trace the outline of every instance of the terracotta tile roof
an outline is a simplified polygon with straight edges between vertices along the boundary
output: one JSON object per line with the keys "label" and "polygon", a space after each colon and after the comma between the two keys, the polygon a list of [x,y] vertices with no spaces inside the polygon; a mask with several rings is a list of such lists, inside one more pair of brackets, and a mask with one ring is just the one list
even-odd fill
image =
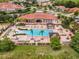
{"label": "terracotta tile roof", "polygon": [[6,3],[0,3],[0,9],[6,10],[9,9],[7,10],[12,9],[22,9],[23,7],[22,6],[11,3],[10,3],[4,2]]}
{"label": "terracotta tile roof", "polygon": [[79,12],[79,8],[75,7],[76,8],[66,8],[65,11],[70,12]]}
{"label": "terracotta tile roof", "polygon": [[29,19],[53,19],[57,20],[58,18],[55,16],[51,14],[39,12],[35,12],[37,13],[27,14],[18,18]]}

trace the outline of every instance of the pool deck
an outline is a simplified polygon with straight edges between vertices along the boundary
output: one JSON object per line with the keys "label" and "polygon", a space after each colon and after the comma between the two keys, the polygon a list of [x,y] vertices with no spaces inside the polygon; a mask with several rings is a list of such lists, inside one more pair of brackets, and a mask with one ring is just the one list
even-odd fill
{"label": "pool deck", "polygon": [[[35,43],[35,42],[39,42],[39,43],[50,43],[50,37],[49,36],[43,36],[43,37],[42,36],[33,36],[33,37],[32,36],[28,36],[28,35],[20,35],[20,36],[16,36],[14,37],[12,36],[15,32],[14,32],[15,29],[17,31],[17,29],[18,27],[15,26],[15,25],[9,28],[0,36],[1,39],[5,34],[12,39],[12,41],[16,42],[17,43],[17,42],[21,42],[21,41],[27,41],[28,43]],[[60,42],[61,42],[61,44],[63,44],[63,42],[70,42],[71,39],[71,36],[73,36],[73,33],[72,32],[70,32],[70,30],[66,29],[63,28],[60,24],[59,26],[56,26],[54,28],[52,28],[53,32],[55,32],[59,34],[60,37]],[[39,25],[36,25],[34,26],[34,25],[29,25],[24,27],[25,27],[30,29],[30,28],[35,28],[35,27],[39,29],[40,28],[40,29],[47,29],[47,27],[46,26],[41,26],[41,25],[40,26]],[[10,31],[10,30],[12,30]],[[72,35],[70,36],[70,35]],[[16,39],[16,38],[18,38]],[[32,27],[33,26],[33,27]],[[22,28],[22,27],[21,27]],[[38,28],[39,27],[39,28]],[[33,38],[33,39],[32,39]],[[43,38],[43,39],[42,38]]]}
{"label": "pool deck", "polygon": [[60,42],[63,44],[67,42],[70,42],[71,40],[71,36],[73,36],[73,34],[69,29],[65,29],[61,26],[57,27],[54,28],[56,29],[52,29],[59,34],[60,38]]}

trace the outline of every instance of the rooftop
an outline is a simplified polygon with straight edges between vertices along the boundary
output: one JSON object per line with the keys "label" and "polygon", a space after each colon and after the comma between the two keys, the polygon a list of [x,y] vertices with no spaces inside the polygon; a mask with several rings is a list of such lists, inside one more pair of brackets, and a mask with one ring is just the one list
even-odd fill
{"label": "rooftop", "polygon": [[9,9],[7,10],[12,9],[20,9],[25,8],[19,5],[13,4],[14,3],[3,2],[5,3],[0,3],[0,9],[6,10]]}
{"label": "rooftop", "polygon": [[79,12],[79,8],[75,7],[73,8],[66,8],[66,11],[71,12]]}
{"label": "rooftop", "polygon": [[57,20],[57,17],[51,14],[40,12],[35,12],[37,13],[27,14],[22,16],[19,18],[28,19],[50,19],[48,20],[52,19]]}

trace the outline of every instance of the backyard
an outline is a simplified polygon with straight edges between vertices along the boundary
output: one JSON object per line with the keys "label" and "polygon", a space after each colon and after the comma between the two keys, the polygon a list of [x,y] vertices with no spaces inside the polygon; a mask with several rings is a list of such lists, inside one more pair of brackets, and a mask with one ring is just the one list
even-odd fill
{"label": "backyard", "polygon": [[[19,1],[20,6],[22,3],[25,8],[26,9],[21,10],[17,10],[12,12],[8,12],[8,14],[5,10],[4,13],[2,10],[0,13],[1,14],[0,17],[0,29],[1,33],[0,40],[0,59],[79,59],[79,53],[76,52],[79,52],[79,33],[75,34],[74,34],[69,30],[73,30],[74,33],[78,31],[79,31],[79,26],[78,26],[79,24],[75,23],[75,21],[73,20],[76,15],[74,15],[70,17],[68,17],[69,14],[72,14],[67,11],[67,15],[68,13],[67,17],[65,16],[66,12],[60,11],[54,7],[58,6],[62,6],[61,5],[66,7],[67,8],[73,8],[78,7],[79,9],[79,0],[52,0],[50,1],[54,1],[56,2],[55,4],[57,5],[51,4],[54,6],[49,6],[49,5],[44,7],[40,6],[39,5],[39,8],[37,4],[27,4],[25,1],[24,3],[22,2],[20,3]],[[27,45],[22,45],[18,44],[16,45],[12,42],[14,41],[16,43],[23,43]],[[41,46],[36,44],[38,44],[39,43],[47,43],[50,45],[44,45],[42,44]],[[0,0],[0,2],[10,1],[12,0]],[[37,46],[30,44],[28,45],[27,43],[35,43],[36,45]],[[56,16],[56,18],[55,20],[53,15],[57,15],[59,16],[59,18]],[[63,44],[67,43],[67,42],[71,44],[69,45],[63,45]],[[44,14],[44,15],[40,13],[44,13],[42,12],[46,13],[46,12],[49,14]],[[21,16],[25,19],[21,19],[20,17]],[[50,28],[53,31],[49,31]],[[22,24],[17,24],[19,23],[24,23]],[[56,24],[57,25],[52,25],[52,24]],[[54,37],[56,35],[55,39]],[[70,37],[74,36],[73,37],[73,38]],[[61,44],[59,43],[62,43],[62,46]],[[14,3],[17,4],[19,3]],[[13,14],[12,16],[10,15]],[[56,20],[57,20],[58,21],[54,21]],[[51,10],[51,14],[50,12]],[[37,11],[37,15],[36,13]],[[50,13],[51,15],[49,15]],[[51,16],[52,14],[53,16]],[[56,34],[54,35],[52,34]],[[74,3],[75,2],[77,3]],[[56,10],[58,11],[55,11]],[[31,16],[28,16],[29,15]],[[52,35],[49,35],[50,34]],[[2,40],[3,39],[5,40]]]}
{"label": "backyard", "polygon": [[79,54],[76,53],[73,49],[68,46],[63,46],[62,49],[61,49],[58,51],[56,51],[52,50],[50,46],[18,46],[14,49],[16,50],[10,51],[12,52],[0,53],[0,59],[79,59]]}

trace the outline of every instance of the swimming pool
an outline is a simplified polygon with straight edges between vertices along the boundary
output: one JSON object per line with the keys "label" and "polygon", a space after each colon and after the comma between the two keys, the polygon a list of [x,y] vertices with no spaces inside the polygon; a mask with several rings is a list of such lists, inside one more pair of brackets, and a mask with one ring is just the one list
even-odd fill
{"label": "swimming pool", "polygon": [[36,29],[33,29],[29,30],[20,30],[15,33],[18,34],[23,34],[23,33],[27,35],[34,36],[49,36],[49,32],[50,34],[51,30],[44,30]]}

